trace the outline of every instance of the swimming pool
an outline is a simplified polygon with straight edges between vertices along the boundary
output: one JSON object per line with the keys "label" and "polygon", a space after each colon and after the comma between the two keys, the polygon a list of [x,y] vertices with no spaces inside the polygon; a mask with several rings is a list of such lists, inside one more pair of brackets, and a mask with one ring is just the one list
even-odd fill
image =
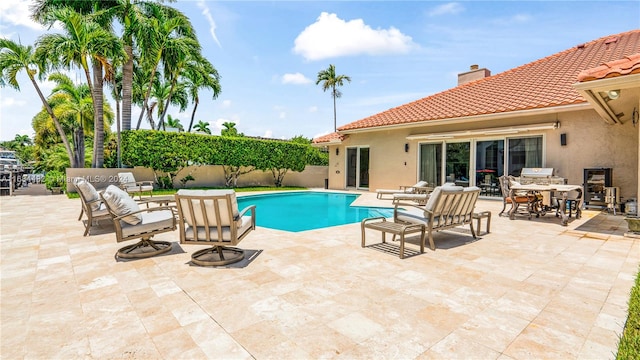
{"label": "swimming pool", "polygon": [[350,194],[322,192],[288,192],[284,193],[241,196],[237,198],[240,211],[250,205],[256,205],[256,225],[264,227],[293,232],[297,232],[358,222],[365,218],[378,216],[389,217],[393,216],[393,210],[389,208],[361,207],[353,207],[349,205],[360,195]]}

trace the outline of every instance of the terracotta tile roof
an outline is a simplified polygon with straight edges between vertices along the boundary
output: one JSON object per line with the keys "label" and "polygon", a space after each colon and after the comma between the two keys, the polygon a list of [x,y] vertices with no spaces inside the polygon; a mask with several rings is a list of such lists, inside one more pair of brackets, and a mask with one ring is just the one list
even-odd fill
{"label": "terracotta tile roof", "polygon": [[594,68],[581,71],[578,76],[578,81],[583,82],[626,75],[640,73],[640,53],[630,55],[626,56],[622,59],[610,61]]}
{"label": "terracotta tile roof", "polygon": [[346,138],[346,135],[343,135],[336,132],[318,137],[314,139],[313,139],[312,143],[329,143],[340,142]]}
{"label": "terracotta tile roof", "polygon": [[405,124],[469,116],[544,108],[564,105],[585,103],[586,101],[572,85],[582,70],[594,68],[602,64],[623,58],[640,52],[640,29],[601,38],[501,73],[475,81],[402,105],[340,127],[339,131],[362,129],[383,126]]}

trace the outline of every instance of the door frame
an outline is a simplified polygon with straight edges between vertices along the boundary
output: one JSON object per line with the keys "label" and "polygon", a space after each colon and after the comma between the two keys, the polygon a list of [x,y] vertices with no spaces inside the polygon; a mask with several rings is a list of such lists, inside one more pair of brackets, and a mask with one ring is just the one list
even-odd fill
{"label": "door frame", "polygon": [[[369,154],[369,166],[367,170],[370,178],[371,154],[371,147],[368,145],[359,145],[357,146],[349,146],[345,148],[346,153],[345,156],[346,157],[344,173],[345,173],[345,188],[351,188],[359,190],[368,190],[370,186],[363,187],[360,183],[360,150],[364,148],[368,150]],[[354,150],[356,151],[355,174],[355,186],[349,185],[349,170],[350,160],[349,162],[350,151]]]}

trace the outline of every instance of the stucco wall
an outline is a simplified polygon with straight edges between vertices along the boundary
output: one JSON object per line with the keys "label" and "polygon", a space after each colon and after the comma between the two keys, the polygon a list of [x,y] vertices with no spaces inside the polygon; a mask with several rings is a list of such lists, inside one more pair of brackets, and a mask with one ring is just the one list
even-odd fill
{"label": "stucco wall", "polygon": [[[109,168],[98,169],[88,168],[66,168],[67,184],[67,191],[76,192],[70,180],[75,177],[83,177],[93,184],[99,191],[111,184],[118,184],[118,173],[130,171],[138,181],[150,180],[155,182],[154,173],[151,169],[139,167],[125,169]],[[224,187],[224,174],[222,166],[192,166],[184,169],[177,175],[174,183],[174,187],[181,187],[179,180],[190,173],[196,180],[187,182],[186,187]],[[303,172],[296,172],[290,171],[284,176],[283,186],[298,186],[312,188],[324,188],[324,180],[327,176],[327,166],[307,166]],[[255,186],[274,186],[272,172],[254,171],[240,176],[238,182],[238,187]]]}
{"label": "stucco wall", "polygon": [[[418,144],[435,141],[419,140],[406,140],[408,135],[483,129],[521,125],[560,122],[560,129],[535,131],[515,135],[491,136],[474,136],[476,140],[503,139],[507,136],[515,136],[544,135],[544,167],[554,167],[556,175],[566,178],[570,184],[583,184],[583,169],[597,167],[613,167],[613,186],[620,187],[622,196],[626,199],[636,196],[636,187],[638,183],[638,130],[629,122],[624,124],[608,125],[594,110],[580,110],[555,114],[547,114],[470,123],[463,123],[425,127],[405,128],[349,134],[341,145],[329,147],[330,160],[329,169],[330,189],[345,189],[346,160],[347,146],[369,146],[370,150],[369,190],[374,191],[378,188],[396,188],[400,185],[413,184],[418,181]],[[560,138],[561,133],[566,133],[567,145],[561,147]],[[405,152],[405,143],[409,143],[409,152]],[[463,139],[458,138],[449,141],[458,141]],[[340,149],[336,157],[336,147]]]}

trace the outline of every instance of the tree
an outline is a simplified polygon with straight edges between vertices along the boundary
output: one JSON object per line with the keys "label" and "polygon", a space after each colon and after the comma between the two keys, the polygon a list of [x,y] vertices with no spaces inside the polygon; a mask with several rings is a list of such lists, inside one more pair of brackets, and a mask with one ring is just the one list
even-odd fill
{"label": "tree", "polygon": [[201,120],[194,126],[194,130],[195,130],[199,132],[203,132],[209,134],[211,134],[211,131],[209,127],[209,123]]}
{"label": "tree", "polygon": [[[69,8],[58,8],[51,11],[50,17],[61,23],[64,33],[46,34],[37,39],[38,49],[35,54],[43,59],[51,61],[54,66],[69,68],[73,66],[77,66],[84,71],[87,83],[91,92],[94,110],[94,126],[93,167],[102,167],[104,153],[103,68],[108,75],[112,73],[111,65],[108,60],[119,57],[125,57],[120,41],[110,32],[91,18],[83,15]],[[93,72],[93,80],[90,73],[90,64]]]}
{"label": "tree", "polygon": [[28,135],[24,135],[16,134],[13,141],[18,148],[30,145],[34,144],[33,143],[31,139]]}
{"label": "tree", "polygon": [[195,32],[188,18],[183,14],[177,10],[170,8],[154,8],[148,14],[143,26],[143,35],[139,40],[140,46],[145,50],[140,52],[142,65],[146,69],[150,69],[149,87],[147,89],[143,99],[142,109],[136,129],[140,129],[141,121],[145,112],[148,111],[151,88],[157,72],[161,64],[166,68],[170,69],[186,58],[188,53],[200,50],[200,46],[195,36]]}
{"label": "tree", "polygon": [[162,91],[158,93],[152,92],[152,96],[155,98],[155,102],[149,107],[156,108],[158,116],[158,124],[157,131],[165,127],[167,123],[164,119],[165,118],[170,105],[177,105],[179,112],[183,112],[186,108],[188,104],[188,96],[184,83],[179,83],[172,85],[166,82],[162,82],[163,86],[160,90]]}
{"label": "tree", "polygon": [[307,138],[302,135],[298,135],[291,138],[290,141],[294,143],[309,145],[312,143],[312,139]]}
{"label": "tree", "polygon": [[191,131],[197,108],[199,104],[199,89],[209,89],[213,91],[212,99],[216,99],[221,92],[220,77],[217,71],[209,61],[203,58],[201,59],[185,69],[183,73],[186,83],[187,90],[194,104],[189,125],[188,132]]}
{"label": "tree", "polygon": [[71,79],[66,75],[61,73],[55,73],[49,76],[49,80],[57,84],[49,98],[49,102],[59,118],[63,119],[67,119],[66,123],[71,124],[69,130],[73,134],[73,138],[75,157],[74,161],[84,164],[85,138],[85,130],[93,126],[93,119],[94,115],[91,97],[88,85],[86,84],[75,85]]}
{"label": "tree", "polygon": [[[17,78],[18,72],[25,71],[38,95],[46,111],[53,121],[55,128],[59,135],[69,158],[74,160],[74,154],[66,134],[62,126],[44,96],[36,80],[36,74],[41,80],[45,74],[45,64],[37,60],[34,50],[31,46],[24,46],[20,43],[16,43],[10,40],[4,39],[0,39],[0,86],[9,86],[19,91],[20,87]],[[72,162],[71,167],[82,167],[82,164]]]}
{"label": "tree", "polygon": [[143,25],[145,9],[152,7],[163,7],[163,5],[146,1],[134,0],[117,0],[117,5],[110,7],[108,11],[119,20],[123,29],[121,38],[126,55],[122,70],[123,77],[122,86],[122,130],[131,130],[131,109],[133,101],[134,59],[134,39],[138,39],[143,35]]}
{"label": "tree", "polygon": [[345,80],[346,81],[351,82],[351,78],[346,75],[336,75],[335,69],[335,65],[330,64],[328,68],[324,70],[318,72],[316,86],[322,82],[322,87],[325,92],[331,88],[331,94],[333,98],[334,120],[334,133],[337,129],[336,110],[336,98],[340,98],[343,94],[336,88],[339,86],[343,86]]}
{"label": "tree", "polygon": [[237,128],[235,126],[236,124],[232,122],[226,122],[221,125],[225,128],[221,130],[221,136],[225,136],[234,137],[241,136],[238,132]]}
{"label": "tree", "polygon": [[[122,126],[124,130],[131,130],[131,108],[133,100],[132,89],[134,82],[133,76],[134,68],[134,42],[144,34],[145,30],[142,25],[147,14],[151,12],[150,8],[161,8],[166,6],[152,1],[136,0],[86,0],[82,1],[72,0],[35,0],[31,7],[33,19],[39,23],[51,25],[53,21],[50,15],[55,8],[69,7],[82,14],[89,14],[99,12],[100,22],[106,29],[116,19],[120,22],[122,33],[121,37],[125,55],[122,70]],[[165,0],[165,2],[173,2],[176,0]]]}
{"label": "tree", "polygon": [[[86,83],[75,84],[67,75],[60,73],[53,73],[48,79],[56,84],[47,100],[54,113],[67,133],[72,134],[72,143],[75,157],[68,161],[74,161],[84,164],[86,159],[92,156],[86,157],[85,136],[94,136],[93,118],[94,120],[92,98]],[[48,151],[61,141],[58,136],[51,129],[51,118],[43,108],[33,119],[33,127],[36,133],[35,141],[39,151],[44,153]],[[108,132],[113,119],[113,113],[108,102],[104,102],[103,107],[105,132]],[[88,155],[93,153],[90,145]],[[42,163],[44,158],[36,159]]]}
{"label": "tree", "polygon": [[174,128],[176,128],[180,131],[184,131],[184,128],[179,119],[175,118],[174,119],[171,115],[167,115],[167,117],[166,126]]}

